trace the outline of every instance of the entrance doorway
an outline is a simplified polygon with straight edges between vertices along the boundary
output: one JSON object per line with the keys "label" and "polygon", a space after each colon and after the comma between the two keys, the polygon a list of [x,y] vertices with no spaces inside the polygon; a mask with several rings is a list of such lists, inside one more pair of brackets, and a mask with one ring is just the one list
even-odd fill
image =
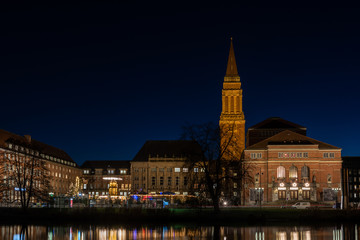
{"label": "entrance doorway", "polygon": [[298,191],[296,190],[291,190],[290,193],[290,198],[293,200],[297,200],[298,198]]}
{"label": "entrance doorway", "polygon": [[310,200],[310,191],[308,190],[303,190],[303,199],[306,200]]}
{"label": "entrance doorway", "polygon": [[286,191],[284,190],[279,190],[278,192],[278,196],[279,200],[285,200],[286,198]]}

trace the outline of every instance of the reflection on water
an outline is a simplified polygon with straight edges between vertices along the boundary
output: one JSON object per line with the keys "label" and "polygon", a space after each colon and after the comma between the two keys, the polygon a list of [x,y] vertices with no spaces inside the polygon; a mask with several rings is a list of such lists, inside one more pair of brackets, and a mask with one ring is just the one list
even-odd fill
{"label": "reflection on water", "polygon": [[55,226],[51,227],[41,226],[20,226],[16,225],[4,226],[0,226],[0,239],[8,240],[43,239],[55,240],[59,239],[64,240],[98,240],[147,239],[208,239],[241,240],[246,239],[263,240],[267,239],[286,240],[315,240],[313,239],[325,240],[329,239],[334,240],[358,240],[358,225],[344,225],[315,227],[307,226],[288,226],[284,227],[278,226],[271,226],[263,227],[259,226],[243,227],[215,226],[196,226],[198,227],[184,226],[132,227],[112,227],[90,226],[86,227],[62,226]]}

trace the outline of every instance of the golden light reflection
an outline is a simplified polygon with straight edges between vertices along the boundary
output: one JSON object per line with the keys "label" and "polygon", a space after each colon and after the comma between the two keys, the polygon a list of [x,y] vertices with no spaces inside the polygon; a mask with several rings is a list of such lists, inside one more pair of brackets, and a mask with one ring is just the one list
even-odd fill
{"label": "golden light reflection", "polygon": [[[359,239],[359,232],[358,225],[340,225],[331,227],[331,226],[313,228],[309,226],[293,226],[283,227],[269,226],[265,227],[261,226],[241,227],[219,226],[160,226],[150,227],[146,226],[142,227],[101,227],[97,226],[79,227],[67,227],[59,226],[55,227],[35,226],[29,226],[25,227],[19,226],[0,226],[0,240],[5,239],[25,239],[29,240],[36,239],[61,240],[88,240],[97,239],[101,240],[150,239],[248,239],[263,240],[267,239],[286,240],[290,239],[293,240],[330,239],[334,240],[351,239]],[[346,237],[351,235],[351,238]]]}

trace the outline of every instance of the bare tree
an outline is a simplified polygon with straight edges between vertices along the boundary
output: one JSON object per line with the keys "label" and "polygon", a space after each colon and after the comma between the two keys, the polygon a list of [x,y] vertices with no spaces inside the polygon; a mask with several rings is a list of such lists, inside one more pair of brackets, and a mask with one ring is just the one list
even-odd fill
{"label": "bare tree", "polygon": [[251,177],[249,173],[251,166],[248,161],[245,163],[242,150],[237,141],[236,135],[234,130],[234,126],[223,127],[222,129],[212,123],[198,125],[190,125],[183,127],[183,134],[182,138],[197,141],[202,150],[201,156],[191,157],[188,162],[190,180],[190,188],[193,193],[200,197],[210,197],[215,212],[220,212],[220,204],[222,200],[231,201],[231,200],[240,202],[243,182],[247,181],[251,181]]}
{"label": "bare tree", "polygon": [[[1,164],[0,168],[1,182],[1,193],[0,197],[2,202],[11,202],[19,201],[24,210],[28,208],[31,202],[40,201],[48,201],[49,197],[49,189],[50,185],[49,180],[49,175],[44,160],[35,157],[35,156],[9,151],[7,151],[0,155]],[[13,191],[15,196],[10,196]]]}

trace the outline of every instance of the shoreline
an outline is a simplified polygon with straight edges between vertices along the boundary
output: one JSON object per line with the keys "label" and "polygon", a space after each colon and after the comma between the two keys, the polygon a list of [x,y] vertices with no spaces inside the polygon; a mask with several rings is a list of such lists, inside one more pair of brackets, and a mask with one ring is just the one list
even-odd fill
{"label": "shoreline", "polygon": [[265,224],[284,224],[288,223],[293,224],[306,224],[327,223],[332,224],[340,222],[345,223],[353,223],[360,222],[360,211],[354,210],[334,210],[312,209],[307,210],[287,209],[272,209],[268,208],[258,209],[230,209],[232,208],[221,209],[221,213],[215,214],[212,209],[139,209],[133,208],[129,209],[123,208],[103,208],[53,209],[27,209],[27,212],[23,212],[22,209],[8,208],[2,208],[0,211],[0,225],[18,224],[45,225],[58,225],[69,224],[84,225],[95,224],[112,225],[117,224],[124,225],[159,224],[174,224],[221,225],[244,224],[248,225]]}

